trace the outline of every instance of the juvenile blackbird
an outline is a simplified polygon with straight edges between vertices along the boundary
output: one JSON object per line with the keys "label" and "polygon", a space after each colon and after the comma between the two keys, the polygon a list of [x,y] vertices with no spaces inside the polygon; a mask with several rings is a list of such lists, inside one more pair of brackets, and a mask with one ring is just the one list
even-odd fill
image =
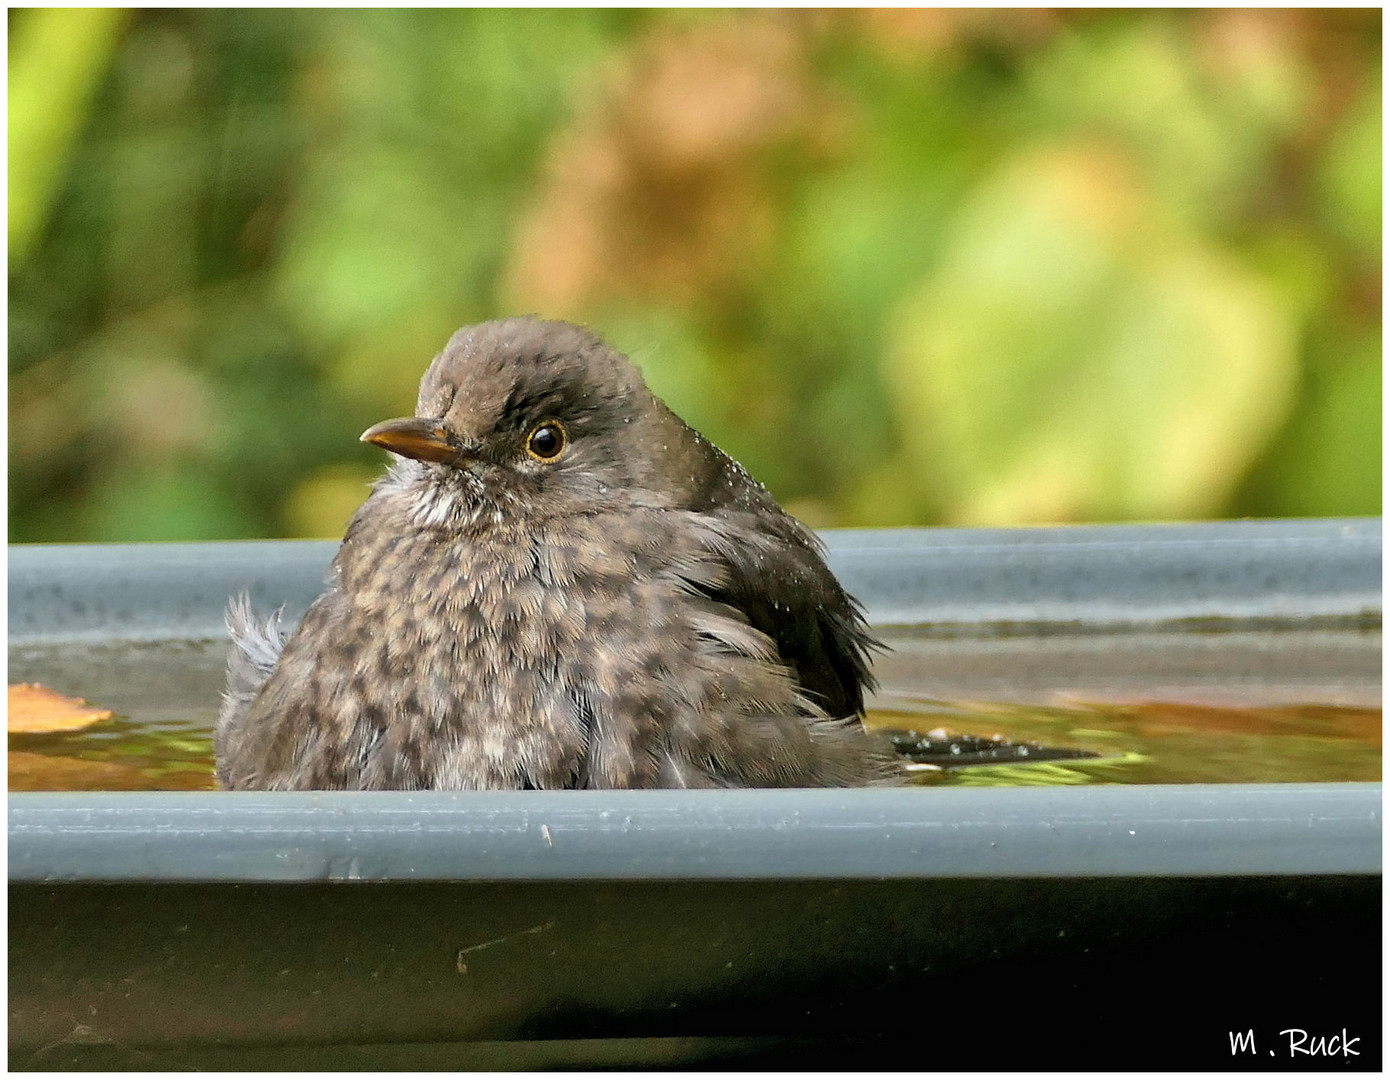
{"label": "juvenile blackbird", "polygon": [[850,785],[880,777],[893,753],[864,733],[860,720],[873,647],[860,608],[828,571],[817,540],[736,463],[681,420],[649,391],[635,367],[591,333],[567,323],[519,317],[460,329],[421,380],[416,416],[377,423],[361,437],[398,456],[351,521],[332,566],[331,583],[289,637],[237,599],[227,613],[234,644],[215,739],[218,781],[233,789],[595,788]]}

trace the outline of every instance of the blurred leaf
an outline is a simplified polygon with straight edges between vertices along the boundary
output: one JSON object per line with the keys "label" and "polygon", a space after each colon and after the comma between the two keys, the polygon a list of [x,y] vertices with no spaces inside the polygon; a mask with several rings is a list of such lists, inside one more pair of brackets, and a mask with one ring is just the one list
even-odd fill
{"label": "blurred leaf", "polygon": [[11,268],[24,262],[43,227],[63,179],[63,171],[75,142],[88,118],[90,105],[120,37],[129,12],[116,8],[30,8],[18,13],[12,25],[8,86],[9,102],[9,243]]}
{"label": "blurred leaf", "polygon": [[1190,222],[1214,223],[1230,216],[1269,170],[1273,148],[1309,112],[1310,81],[1277,12],[1194,12],[1190,17],[1155,11],[1138,18],[1131,16],[1096,21],[1060,38],[1058,47],[1041,53],[1032,72],[1028,104],[1038,110],[1040,122],[1059,134],[1103,135],[1119,140],[1167,208]]}
{"label": "blurred leaf", "polygon": [[640,368],[649,387],[685,420],[717,441],[728,428],[728,417],[723,405],[723,395],[711,395],[707,389],[720,381],[710,342],[701,340],[693,333],[693,328],[671,313],[649,308],[615,308],[603,313],[601,323],[606,338]]}
{"label": "blurred leaf", "polygon": [[7,726],[9,734],[24,733],[41,733],[77,730],[114,716],[112,711],[88,704],[80,699],[66,697],[37,683],[25,683],[8,685]]}
{"label": "blurred leaf", "polygon": [[1335,334],[1324,347],[1331,355],[1313,357],[1321,362],[1309,373],[1301,396],[1303,407],[1293,416],[1243,490],[1237,507],[1270,516],[1329,516],[1378,515],[1382,513],[1382,434],[1383,368],[1381,335],[1373,332],[1357,343]]}
{"label": "blurred leaf", "polygon": [[1239,143],[1230,139],[1214,109],[1214,100],[1202,90],[1178,26],[1169,14],[1149,18],[1106,21],[1077,30],[1059,40],[1058,48],[1042,53],[1032,74],[1032,98],[1046,123],[1063,132],[1084,131],[1108,135],[1120,141],[1175,204],[1205,210],[1213,197],[1229,188],[1228,179],[1239,166]]}
{"label": "blurred leaf", "polygon": [[352,515],[371,492],[371,483],[384,472],[384,464],[376,467],[340,465],[328,466],[310,474],[295,485],[285,502],[285,527],[283,535],[293,538],[341,538]]}
{"label": "blurred leaf", "polygon": [[1094,145],[1044,149],[1016,158],[977,191],[961,215],[942,262],[900,311],[888,372],[899,392],[899,424],[925,480],[946,487],[949,520],[982,523],[1200,516],[1216,511],[1288,408],[1295,369],[1294,329],[1259,278],[1213,246],[1166,220],[1119,160]]}
{"label": "blurred leaf", "polygon": [[1364,258],[1376,260],[1377,268],[1382,254],[1383,163],[1382,88],[1378,78],[1368,84],[1333,136],[1317,177],[1323,212],[1338,231]]}
{"label": "blurred leaf", "polygon": [[246,512],[226,498],[206,466],[198,466],[176,459],[167,459],[155,463],[114,468],[95,482],[84,505],[85,519],[81,524],[81,538],[115,541],[142,541],[174,538],[196,540],[246,536],[249,531]]}
{"label": "blurred leaf", "polygon": [[356,442],[366,425],[411,409],[423,367],[459,324],[526,311],[583,321],[631,352],[672,405],[816,523],[891,525],[1027,517],[1376,512],[1380,504],[1381,12],[1306,9],[861,11],[149,8],[137,12],[23,9],[11,13],[10,539],[20,541],[332,534],[380,458]]}

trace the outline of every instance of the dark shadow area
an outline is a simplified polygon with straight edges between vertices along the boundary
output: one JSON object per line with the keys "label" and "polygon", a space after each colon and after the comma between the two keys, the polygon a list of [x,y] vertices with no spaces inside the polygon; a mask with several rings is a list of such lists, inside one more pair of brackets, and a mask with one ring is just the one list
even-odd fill
{"label": "dark shadow area", "polygon": [[[518,1069],[608,1067],[803,1069],[1046,1069],[1379,1068],[1381,1063],[1380,880],[1378,876],[1302,878],[1015,880],[754,883],[197,885],[12,885],[10,889],[10,1067],[15,1068],[291,1068]],[[1290,1028],[1351,1039],[1356,1056],[1289,1056]],[[1253,1030],[1255,1053],[1232,1052],[1232,1036]]]}

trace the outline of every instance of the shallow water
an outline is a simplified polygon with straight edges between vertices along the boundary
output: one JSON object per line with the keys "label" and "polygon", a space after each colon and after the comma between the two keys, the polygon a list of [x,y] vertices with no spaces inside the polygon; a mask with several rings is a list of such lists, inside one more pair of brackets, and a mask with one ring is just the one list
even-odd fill
{"label": "shallow water", "polygon": [[[977,785],[1319,781],[1379,780],[1381,775],[1381,636],[1378,629],[1346,629],[945,637],[914,628],[881,631],[890,648],[875,664],[882,687],[871,703],[871,726],[989,736],[1094,751],[1096,758],[917,771],[917,782]],[[10,736],[10,790],[184,790],[212,788],[211,730],[218,706],[226,648],[224,641],[11,646],[9,682],[35,682],[113,710],[118,716],[77,732]]]}

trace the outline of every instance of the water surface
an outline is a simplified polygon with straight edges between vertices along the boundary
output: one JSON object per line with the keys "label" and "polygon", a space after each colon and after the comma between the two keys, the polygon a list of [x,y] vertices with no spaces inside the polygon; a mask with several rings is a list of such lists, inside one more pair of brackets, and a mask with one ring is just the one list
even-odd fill
{"label": "water surface", "polygon": [[[875,663],[882,688],[871,702],[870,726],[988,736],[1093,751],[1097,758],[925,770],[913,774],[917,783],[974,785],[1327,781],[1381,779],[1381,637],[1379,629],[1336,627],[1305,630],[1111,633],[942,637],[923,627],[881,630],[891,649]],[[81,731],[10,737],[10,790],[184,790],[213,788],[211,733],[221,690],[226,641],[11,645],[9,681],[36,682],[113,710],[118,715]]]}

